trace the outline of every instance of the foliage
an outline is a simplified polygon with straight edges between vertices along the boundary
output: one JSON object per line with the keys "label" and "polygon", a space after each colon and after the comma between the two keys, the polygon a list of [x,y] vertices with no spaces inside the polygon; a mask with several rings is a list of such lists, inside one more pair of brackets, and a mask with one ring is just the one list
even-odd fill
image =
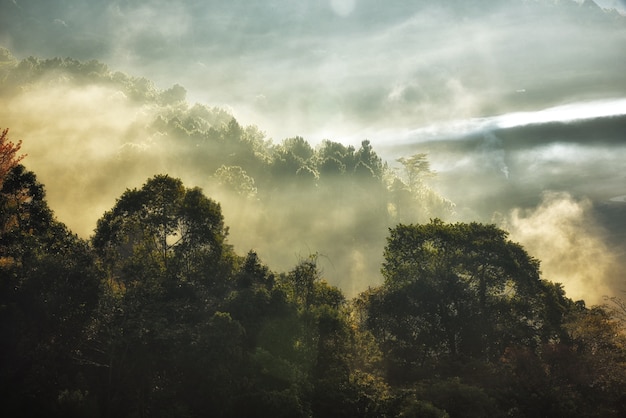
{"label": "foliage", "polygon": [[[72,198],[80,199],[79,189],[94,190],[89,202],[95,207],[106,207],[126,181],[141,181],[156,171],[195,181],[220,201],[238,230],[232,230],[232,242],[254,248],[280,270],[289,270],[292,253],[303,254],[313,251],[332,256],[332,269],[326,268],[328,280],[345,288],[356,276],[367,285],[380,284],[379,270],[386,231],[397,222],[420,222],[433,217],[445,218],[453,214],[453,206],[432,187],[429,176],[424,176],[418,188],[408,188],[405,175],[389,167],[377,153],[369,139],[354,145],[346,145],[326,139],[315,147],[303,137],[277,138],[276,143],[255,126],[244,126],[227,110],[186,102],[184,88],[177,85],[161,90],[148,80],[114,71],[100,62],[53,58],[43,59],[31,57],[16,61],[7,51],[7,64],[0,69],[0,92],[9,99],[19,102],[52,86],[81,94],[67,96],[85,98],[96,92],[106,93],[106,107],[118,106],[129,111],[129,117],[113,122],[115,126],[124,125],[123,133],[100,143],[107,151],[82,161],[86,175],[70,177],[69,171],[53,158],[45,164],[55,166],[60,174],[54,181],[62,184],[66,178],[78,186],[72,190]],[[92,143],[101,140],[97,131],[93,136],[86,127],[84,132],[63,133],[63,141],[77,145],[76,153],[87,143],[81,139],[87,135]],[[123,172],[124,176],[110,177],[105,174],[111,169]],[[83,214],[82,218],[95,222],[95,215]],[[351,260],[355,258],[362,260],[358,268]],[[57,130],[51,129],[51,139]]]}
{"label": "foliage", "polygon": [[202,282],[216,285],[226,279],[220,275],[230,274],[222,270],[229,268],[227,259],[231,250],[225,243],[227,234],[219,204],[205,197],[200,189],[185,189],[180,180],[165,176],[155,176],[140,189],[127,190],[117,202],[112,211],[107,212],[99,222],[93,240],[94,247],[108,263],[110,280],[119,280],[126,289],[144,285],[146,281],[158,286],[168,286],[178,282]]}
{"label": "foliage", "polygon": [[454,204],[438,194],[427,185],[428,181],[436,176],[435,172],[431,170],[427,154],[420,153],[407,157],[402,157],[397,160],[403,167],[396,176],[391,176],[389,180],[390,204],[397,222],[416,221],[425,221],[430,218],[448,215],[454,211]]}
{"label": "foliage", "polygon": [[398,367],[405,372],[416,366],[445,357],[467,356],[493,360],[501,355],[504,348],[512,344],[534,345],[546,337],[543,331],[545,320],[540,314],[544,302],[542,284],[539,278],[538,262],[527,255],[520,246],[506,240],[506,233],[492,225],[472,224],[445,224],[437,219],[428,224],[418,225],[399,225],[391,230],[382,271],[385,281],[383,292],[377,295],[370,312],[370,322],[373,330],[378,330],[399,362]]}
{"label": "foliage", "polygon": [[17,164],[6,175],[0,189],[0,281],[0,352],[1,364],[0,385],[3,395],[5,412],[19,413],[25,416],[61,413],[63,405],[57,404],[57,398],[69,403],[72,393],[78,396],[82,387],[81,379],[83,330],[90,321],[98,299],[100,278],[95,265],[95,260],[86,242],[73,235],[66,227],[55,220],[45,201],[43,186],[37,182],[35,175]]}
{"label": "foliage", "polygon": [[[92,416],[342,417],[623,416],[626,410],[626,341],[618,314],[602,307],[588,308],[567,298],[562,287],[540,277],[539,263],[496,226],[476,223],[447,224],[437,219],[425,224],[398,224],[390,229],[382,266],[383,283],[350,300],[324,277],[318,253],[302,259],[288,271],[276,274],[252,250],[240,257],[230,244],[220,204],[169,175],[155,175],[139,188],[126,190],[99,221],[90,242],[82,241],[57,220],[46,203],[43,186],[16,159],[19,144],[7,147],[11,162],[0,187],[0,347],[2,358],[0,380],[5,410],[13,415]],[[310,207],[317,192],[328,199],[328,214],[341,209],[346,200],[333,200],[347,187],[355,199],[367,199],[370,191],[408,193],[415,204],[430,173],[425,156],[417,155],[401,161],[406,171],[389,183],[389,170],[365,140],[358,150],[325,140],[316,150],[299,137],[269,147],[258,133],[204,107],[193,107],[185,120],[164,119],[162,129],[180,130],[200,141],[207,139],[229,143],[240,151],[213,171],[225,187],[248,198],[265,199],[273,193],[272,176],[284,176],[279,185],[300,193],[302,206],[289,208],[295,217],[307,216],[321,227]],[[386,206],[374,202],[368,206],[364,236],[391,221]],[[355,239],[342,237],[347,251],[358,244]],[[267,170],[244,165],[245,161],[261,161]],[[176,88],[167,95],[172,100],[183,93]]]}
{"label": "foliage", "polygon": [[25,156],[17,154],[21,147],[21,140],[16,144],[9,140],[8,133],[8,127],[0,132],[0,188],[1,190],[5,178],[12,169],[18,165]]}

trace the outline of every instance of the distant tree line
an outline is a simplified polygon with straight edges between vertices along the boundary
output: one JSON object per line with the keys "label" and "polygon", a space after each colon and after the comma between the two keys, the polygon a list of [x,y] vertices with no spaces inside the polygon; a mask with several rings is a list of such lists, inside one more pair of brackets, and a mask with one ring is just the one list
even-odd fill
{"label": "distant tree line", "polygon": [[[159,172],[186,179],[196,179],[213,195],[218,194],[234,206],[248,208],[256,216],[238,220],[238,224],[259,232],[265,241],[259,251],[265,254],[283,254],[288,247],[299,254],[307,247],[326,256],[331,256],[334,283],[347,284],[351,276],[360,275],[347,260],[356,255],[364,261],[367,277],[360,277],[367,285],[379,283],[378,270],[382,260],[379,246],[383,245],[388,228],[398,223],[426,222],[431,218],[448,219],[454,212],[454,204],[431,188],[435,175],[425,154],[417,154],[387,165],[377,153],[368,139],[356,146],[325,139],[314,146],[298,135],[276,143],[256,126],[243,126],[228,112],[220,108],[187,103],[185,89],[177,85],[161,91],[151,81],[113,71],[98,61],[83,62],[68,58],[41,59],[32,57],[17,61],[7,50],[0,49],[0,92],[8,101],[38,86],[61,86],[68,89],[99,88],[108,89],[126,105],[144,109],[150,116],[145,124],[131,126],[127,139],[109,156],[98,157],[93,163],[103,172],[111,169],[142,180]],[[91,173],[86,178],[97,179],[82,187],[108,186],[118,179]],[[292,262],[293,252],[280,256],[283,270]],[[80,149],[82,138],[76,138],[76,146]]]}
{"label": "distant tree line", "polygon": [[[10,141],[6,129],[2,134],[0,166],[0,386],[3,410],[8,416],[118,417],[174,416],[259,417],[527,417],[550,416],[620,417],[626,413],[626,341],[622,324],[609,308],[585,306],[566,297],[562,287],[540,277],[539,263],[496,226],[477,223],[446,223],[437,219],[421,223],[399,223],[389,229],[382,268],[382,283],[351,299],[323,278],[316,253],[304,258],[287,272],[275,272],[252,251],[238,255],[230,244],[220,204],[205,195],[199,188],[187,188],[179,179],[162,174],[149,178],[141,188],[127,189],[98,222],[94,235],[87,241],[76,236],[56,219],[46,202],[43,185],[20,162],[19,145]],[[383,175],[383,165],[366,142],[356,151],[329,142],[317,152],[297,138],[285,142],[276,170],[290,170],[297,165],[311,170],[282,181],[298,183],[321,180],[326,174],[345,170],[374,179]],[[246,178],[240,170],[221,169],[222,180]],[[421,157],[403,162],[411,169],[427,170]],[[358,183],[371,193],[381,183]],[[243,190],[251,194],[250,181]]]}

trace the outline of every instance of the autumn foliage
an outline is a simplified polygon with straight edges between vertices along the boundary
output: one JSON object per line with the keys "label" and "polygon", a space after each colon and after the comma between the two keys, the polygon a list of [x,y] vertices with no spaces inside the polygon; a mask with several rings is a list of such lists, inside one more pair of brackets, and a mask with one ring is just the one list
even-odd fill
{"label": "autumn foliage", "polygon": [[17,155],[17,154],[21,147],[21,140],[16,144],[10,141],[8,135],[8,128],[5,128],[0,135],[0,190],[2,189],[3,181],[6,176],[26,155]]}

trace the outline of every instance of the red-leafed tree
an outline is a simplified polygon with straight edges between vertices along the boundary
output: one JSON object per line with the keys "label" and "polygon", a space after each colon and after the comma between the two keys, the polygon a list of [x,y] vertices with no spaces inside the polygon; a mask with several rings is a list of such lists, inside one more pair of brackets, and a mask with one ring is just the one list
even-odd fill
{"label": "red-leafed tree", "polygon": [[[13,187],[4,187],[5,183],[9,181],[9,175],[15,167],[17,167],[25,155],[18,155],[21,145],[21,140],[16,144],[10,141],[8,135],[8,127],[0,132],[0,236],[6,245],[7,240],[4,235],[9,231],[16,228],[18,223],[18,210],[23,202],[28,196],[22,189],[13,191]],[[0,266],[6,264],[10,259],[6,257],[3,245],[0,245]]]}
{"label": "red-leafed tree", "polygon": [[8,128],[5,128],[0,135],[0,191],[2,188],[3,182],[6,176],[26,155],[17,155],[17,154],[21,147],[21,140],[16,144],[10,141],[8,135]]}

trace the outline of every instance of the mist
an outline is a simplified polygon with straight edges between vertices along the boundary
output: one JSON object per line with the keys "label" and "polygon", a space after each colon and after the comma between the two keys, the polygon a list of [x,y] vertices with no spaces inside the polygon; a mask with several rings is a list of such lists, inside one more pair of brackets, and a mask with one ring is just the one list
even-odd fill
{"label": "mist", "polygon": [[562,283],[569,297],[575,300],[583,300],[591,304],[600,304],[604,302],[604,297],[613,294],[614,290],[623,286],[624,269],[615,253],[609,246],[606,239],[608,232],[597,222],[592,213],[592,203],[588,200],[577,200],[564,193],[548,193],[544,194],[542,203],[534,209],[523,211],[519,209],[513,210],[502,226],[511,232],[511,238],[520,243],[534,256],[541,259],[541,269],[544,276],[555,282]]}
{"label": "mist", "polygon": [[[232,108],[238,118],[263,127],[274,140],[302,134],[312,141],[320,141],[329,133],[340,136],[375,128],[401,127],[414,128],[436,121],[486,116],[609,97],[623,97],[626,84],[623,68],[626,33],[623,17],[615,10],[606,13],[587,2],[584,7],[573,1],[452,1],[442,5],[421,1],[415,2],[389,1],[384,6],[372,1],[291,2],[283,0],[251,5],[247,2],[216,2],[112,1],[105,5],[91,0],[69,8],[57,2],[4,0],[0,41],[21,59],[28,55],[70,57],[84,60],[97,59],[127,73],[144,75],[162,88],[177,83],[185,86],[192,101]],[[616,3],[603,5],[623,11]]]}
{"label": "mist", "polygon": [[[138,187],[149,177],[160,172],[181,178],[187,186],[199,186],[222,205],[232,244],[242,253],[253,247],[274,269],[286,269],[316,251],[328,279],[353,295],[380,280],[378,273],[388,227],[398,220],[384,203],[347,185],[333,187],[323,203],[284,184],[264,196],[232,190],[216,174],[217,167],[239,165],[236,161],[208,162],[201,136],[212,128],[223,131],[234,116],[250,138],[267,147],[299,135],[318,148],[326,139],[357,148],[367,138],[392,169],[401,169],[396,159],[424,152],[437,175],[427,184],[434,194],[455,203],[453,211],[426,210],[424,205],[402,221],[420,222],[437,215],[449,221],[503,222],[511,232],[542,264],[545,278],[563,282],[567,292],[594,303],[622,291],[625,205],[617,197],[625,195],[626,145],[623,138],[626,110],[626,27],[623,2],[595,2],[505,0],[445,3],[389,1],[382,5],[370,0],[314,2],[273,1],[261,4],[242,2],[87,1],[70,6],[62,2],[1,0],[0,44],[8,48],[0,63],[9,76],[2,78],[0,119],[15,139],[22,139],[27,164],[45,185],[50,203],[58,218],[83,237],[91,235],[97,220],[126,188]],[[594,259],[594,270],[586,272],[566,261]],[[61,65],[54,57],[72,57],[81,65]],[[606,257],[589,252],[589,243],[602,250]],[[41,58],[47,65],[28,63],[31,55]],[[187,121],[204,121],[202,126],[190,126]],[[326,217],[315,211],[324,204]],[[175,118],[184,130],[174,131]],[[338,239],[337,227],[348,232]]]}

